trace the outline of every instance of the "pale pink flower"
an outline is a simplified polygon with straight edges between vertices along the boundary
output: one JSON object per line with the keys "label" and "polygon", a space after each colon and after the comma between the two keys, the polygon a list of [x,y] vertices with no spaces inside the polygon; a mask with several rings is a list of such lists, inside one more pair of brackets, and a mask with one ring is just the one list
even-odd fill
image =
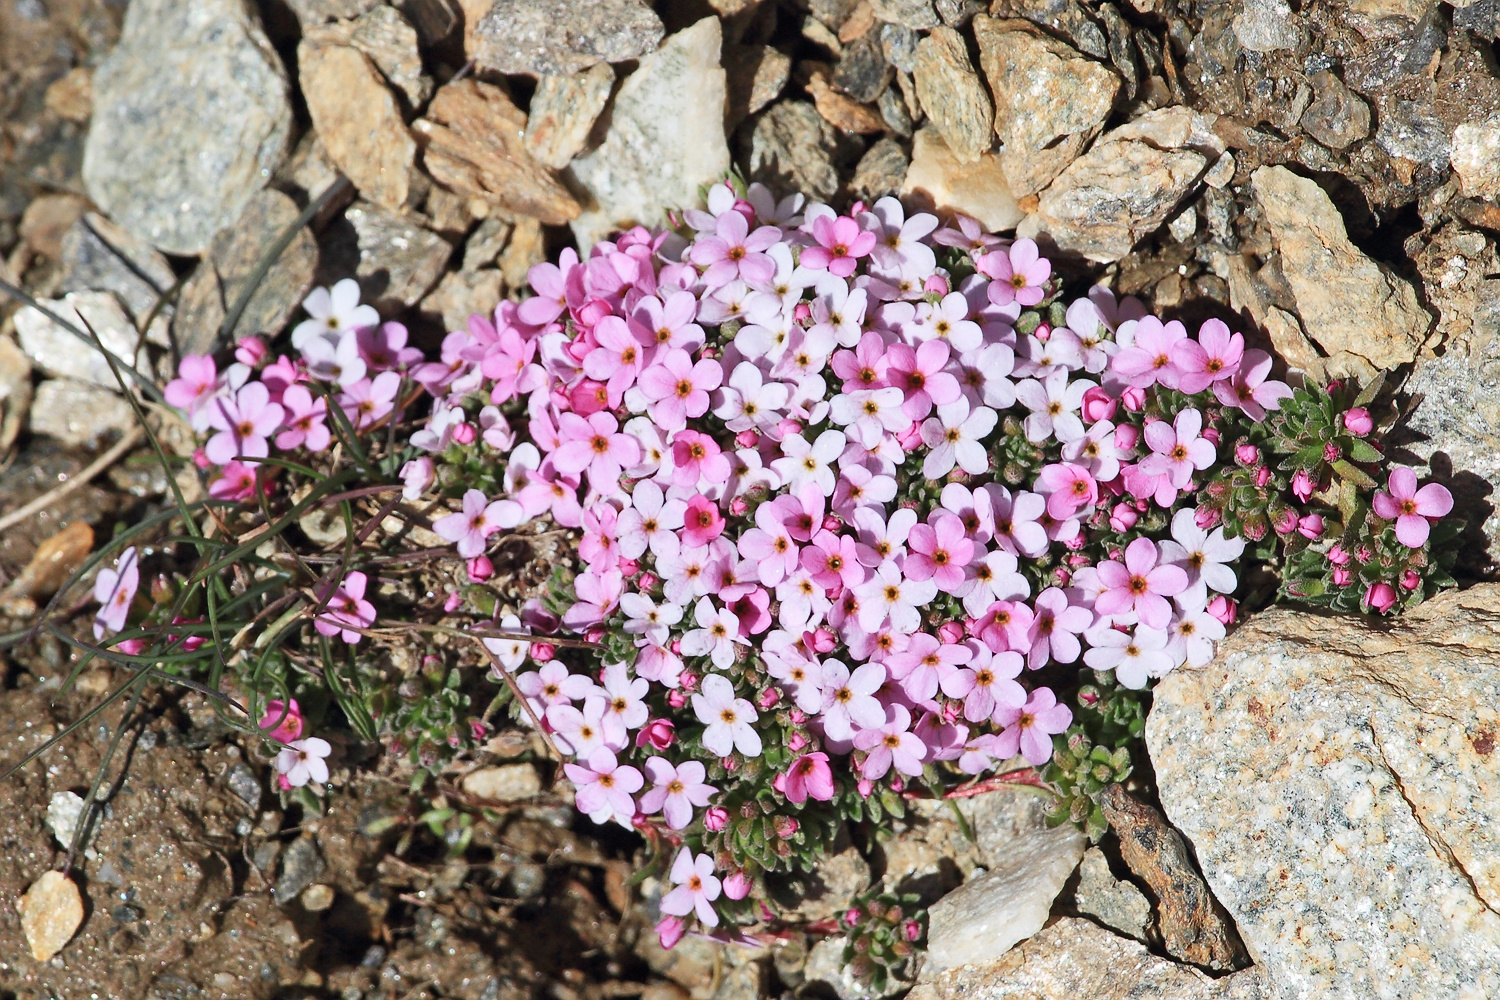
{"label": "pale pink flower", "polygon": [[1091,507],[1098,499],[1098,486],[1090,472],[1082,466],[1066,462],[1049,464],[1041,470],[1036,488],[1047,495],[1046,510],[1054,519],[1065,520],[1072,517],[1081,509]]}
{"label": "pale pink flower", "polygon": [[759,757],[762,749],[761,737],[754,727],[759,717],[755,707],[747,700],[736,696],[733,685],[726,677],[718,674],[711,674],[703,679],[701,693],[692,695],[692,704],[695,715],[706,727],[700,741],[704,748],[721,757],[728,756],[736,750],[747,758]]}
{"label": "pale pink flower", "polygon": [[802,266],[818,270],[824,270],[846,279],[856,271],[858,259],[871,253],[878,240],[876,233],[862,231],[853,218],[822,215],[812,221],[812,234],[818,245],[802,250],[799,262]]}
{"label": "pale pink flower", "polygon": [[1219,319],[1209,319],[1200,328],[1198,339],[1184,338],[1174,343],[1171,349],[1172,363],[1180,374],[1178,388],[1187,395],[1201,392],[1216,382],[1231,378],[1238,373],[1245,353],[1243,337],[1239,334],[1231,334],[1227,326]]}
{"label": "pale pink flower", "polygon": [[320,452],[326,449],[331,441],[331,434],[324,422],[327,411],[327,400],[320,396],[315,399],[305,385],[295,384],[286,388],[282,395],[283,417],[283,428],[277,435],[275,441],[276,447],[284,451],[305,446],[309,451]]}
{"label": "pale pink flower", "polygon": [[206,402],[212,398],[218,387],[218,375],[213,358],[209,355],[189,355],[182,356],[178,370],[178,377],[168,382],[164,390],[164,396],[168,404],[186,412],[190,418],[195,417]]}
{"label": "pale pink flower", "polygon": [[964,700],[964,718],[973,724],[991,719],[1001,706],[1022,706],[1026,698],[1026,691],[1015,679],[1025,667],[1020,653],[1009,651],[995,653],[970,667],[958,668],[944,678],[941,685],[943,693],[949,697]]}
{"label": "pale pink flower", "polygon": [[629,669],[622,661],[605,666],[599,685],[592,692],[602,699],[605,705],[602,720],[606,741],[612,744],[626,744],[628,732],[645,724],[649,716],[649,709],[643,700],[649,689],[649,682],[643,678],[629,677]]}
{"label": "pale pink flower", "polygon": [[1091,668],[1101,671],[1113,670],[1119,683],[1128,688],[1138,690],[1144,688],[1148,680],[1164,676],[1174,668],[1175,662],[1170,654],[1166,652],[1167,636],[1165,631],[1142,624],[1135,626],[1131,632],[1123,632],[1113,628],[1095,628],[1088,637],[1092,648],[1084,652],[1084,661]]}
{"label": "pale pink flower", "polygon": [[685,427],[687,419],[701,416],[708,408],[709,392],[719,387],[723,378],[723,369],[718,361],[711,359],[700,360],[695,365],[686,351],[674,348],[668,350],[640,374],[639,388],[648,405],[648,413],[663,430],[672,431]]}
{"label": "pale pink flower", "polygon": [[921,775],[924,761],[928,755],[928,749],[919,737],[910,732],[911,718],[907,709],[899,705],[888,707],[885,721],[879,726],[864,729],[854,735],[854,747],[867,753],[860,774],[867,780],[875,781],[885,776],[893,767],[900,773],[909,776]]}
{"label": "pale pink flower", "polygon": [[96,639],[101,639],[107,634],[119,632],[124,629],[128,613],[137,591],[139,583],[139,569],[136,548],[132,546],[123,551],[112,568],[101,569],[96,578],[93,593],[94,598],[101,606],[95,617],[93,629]]}
{"label": "pale pink flower", "polygon": [[1105,560],[1096,567],[1103,590],[1096,599],[1096,611],[1102,615],[1120,615],[1134,611],[1145,624],[1153,629],[1165,629],[1171,618],[1171,603],[1166,599],[1183,592],[1188,586],[1187,575],[1180,567],[1160,564],[1157,546],[1148,538],[1137,538],[1126,547],[1123,563]]}
{"label": "pale pink flower", "polygon": [[614,753],[606,747],[598,747],[586,757],[587,767],[565,762],[563,770],[576,787],[575,803],[578,809],[596,823],[602,825],[612,821],[628,829],[633,829],[632,822],[636,809],[633,794],[643,786],[644,780],[639,770],[631,766],[619,764]]}
{"label": "pale pink flower", "polygon": [[361,632],[354,630],[369,628],[376,621],[376,611],[373,604],[364,599],[367,585],[367,576],[357,570],[348,573],[327,603],[325,609],[314,620],[315,629],[325,637],[341,636],[346,643],[357,644],[362,638]]}
{"label": "pale pink flower", "polygon": [[674,766],[662,756],[647,758],[644,769],[654,786],[641,797],[639,804],[642,812],[648,814],[661,811],[670,829],[679,830],[684,828],[692,821],[695,807],[706,807],[717,787],[705,783],[706,771],[702,763],[693,759]]}
{"label": "pale pink flower", "polygon": [[583,371],[590,378],[606,382],[610,398],[617,405],[626,390],[632,386],[655,348],[654,343],[647,347],[640,333],[619,317],[611,315],[603,318],[593,327],[593,339],[598,346],[583,357]]}
{"label": "pale pink flower", "polygon": [[996,713],[996,723],[1005,727],[993,744],[991,751],[996,758],[1008,759],[1020,751],[1026,762],[1036,768],[1051,760],[1053,749],[1052,735],[1065,732],[1072,723],[1072,711],[1065,705],[1058,705],[1051,688],[1041,687],[1033,691],[1023,707],[1001,706]]}
{"label": "pale pink flower", "polygon": [[469,489],[464,495],[462,512],[448,514],[434,522],[433,531],[445,540],[456,543],[458,554],[467,559],[476,557],[484,551],[487,537],[502,527],[499,522],[503,501],[487,502],[485,495],[478,489]]}
{"label": "pale pink flower", "polygon": [[1196,408],[1185,408],[1177,414],[1172,424],[1168,425],[1165,421],[1155,421],[1147,424],[1144,430],[1144,439],[1153,452],[1139,462],[1141,470],[1152,476],[1165,476],[1175,489],[1182,490],[1188,486],[1195,471],[1206,469],[1212,465],[1216,457],[1216,448],[1212,442],[1200,436],[1202,428],[1202,415]]}
{"label": "pale pink flower", "polygon": [[682,652],[689,656],[709,655],[716,668],[727,669],[733,664],[735,657],[735,644],[748,641],[741,636],[738,618],[728,609],[715,609],[712,600],[705,596],[700,599],[695,607],[694,616],[699,628],[687,631],[682,638]]}
{"label": "pale pink flower", "polygon": [[585,418],[571,412],[559,414],[558,427],[562,445],[550,456],[557,470],[565,474],[587,473],[591,487],[606,494],[614,489],[624,468],[634,465],[640,458],[640,443],[629,434],[620,432],[618,420],[610,412],[598,411]]}
{"label": "pale pink flower", "polygon": [[270,453],[267,438],[281,425],[283,407],[270,401],[268,388],[262,382],[250,382],[242,387],[233,397],[223,396],[214,399],[208,409],[208,424],[219,431],[206,442],[204,450],[210,461],[217,465],[225,465],[237,459],[248,468],[259,464],[253,459],[264,458]]}
{"label": "pale pink flower", "polygon": [[936,695],[943,679],[973,659],[973,652],[968,646],[958,643],[942,643],[934,636],[924,633],[912,635],[910,644],[905,650],[892,654],[885,662],[891,678],[901,682],[902,689],[913,702],[921,704],[931,701]]}
{"label": "pale pink flower", "polygon": [[274,761],[275,770],[285,778],[289,787],[301,787],[310,783],[323,784],[327,782],[329,775],[326,759],[333,749],[327,741],[314,736],[291,742],[289,747],[280,751]]}
{"label": "pale pink flower", "polygon": [[938,511],[929,517],[928,523],[915,525],[910,532],[908,540],[909,552],[903,565],[903,570],[908,579],[917,582],[932,580],[941,592],[953,594],[962,587],[965,569],[974,557],[975,545],[966,535],[962,521],[957,517],[945,511]]}
{"label": "pale pink flower", "polygon": [[982,615],[995,601],[1025,598],[1030,593],[1030,586],[1025,576],[1018,572],[1018,562],[1014,555],[1002,549],[986,554],[967,566],[965,583],[954,593],[964,601],[965,610],[972,616]]}
{"label": "pale pink flower", "polygon": [[628,321],[647,344],[653,344],[662,349],[675,349],[691,352],[704,345],[705,335],[702,327],[694,321],[698,308],[698,300],[691,292],[678,290],[666,292],[662,297],[645,296],[636,305]]}
{"label": "pale pink flower", "polygon": [[978,476],[989,467],[989,456],[982,442],[994,429],[998,421],[997,411],[982,405],[972,410],[967,399],[960,397],[954,401],[937,407],[936,417],[929,418],[921,425],[922,440],[931,450],[924,460],[922,469],[924,478],[935,480],[947,475],[956,465],[965,473]]}
{"label": "pale pink flower", "polygon": [[853,738],[856,726],[867,728],[880,725],[885,719],[884,709],[875,694],[887,680],[887,670],[882,664],[865,663],[851,673],[845,664],[836,660],[825,660],[823,664],[823,702],[821,718],[825,734],[832,740],[848,740]]}
{"label": "pale pink flower", "polygon": [[843,380],[842,391],[847,394],[860,390],[870,390],[882,388],[889,384],[887,377],[889,362],[885,340],[878,331],[871,330],[863,333],[854,349],[838,351],[832,356],[831,365],[833,372]]}
{"label": "pale pink flower", "polygon": [[585,699],[596,690],[593,682],[584,674],[572,674],[564,664],[556,659],[543,663],[539,670],[518,674],[515,678],[517,686],[538,716],[543,716],[552,706],[570,706],[573,702]]}
{"label": "pale pink flower", "polygon": [[992,502],[995,544],[1014,554],[1035,558],[1048,549],[1047,529],[1040,523],[1046,512],[1046,500],[1042,495],[1020,490],[1013,496],[1003,486],[986,487]]}
{"label": "pale pink flower", "polygon": [[751,233],[746,216],[732,209],[721,214],[716,218],[714,235],[699,237],[688,252],[692,262],[705,270],[701,279],[709,288],[717,288],[737,278],[753,284],[767,282],[776,274],[775,262],[764,252],[781,239],[781,230],[771,226],[761,226]]}
{"label": "pale pink flower", "polygon": [[1084,436],[1085,429],[1079,414],[1085,393],[1095,386],[1093,382],[1083,379],[1070,379],[1067,369],[1058,368],[1049,373],[1043,380],[1026,379],[1016,384],[1016,399],[1031,411],[1023,424],[1027,440],[1039,443],[1051,436],[1060,442],[1067,442]]}
{"label": "pale pink flower", "polygon": [[717,926],[720,918],[711,903],[721,895],[721,882],[714,874],[714,860],[707,854],[694,856],[688,847],[683,847],[675,859],[669,876],[675,887],[663,896],[660,903],[661,912],[676,916],[686,916],[695,912],[701,923],[709,927]]}
{"label": "pale pink flower", "polygon": [[629,559],[639,559],[648,548],[658,557],[676,555],[680,547],[680,541],[676,532],[685,526],[686,503],[679,499],[667,499],[660,486],[649,479],[636,484],[631,491],[631,506],[620,513],[617,525],[620,554]]}
{"label": "pale pink flower", "polygon": [[856,556],[863,565],[873,568],[892,562],[905,554],[908,538],[918,519],[916,511],[910,508],[899,508],[892,512],[889,519],[883,517],[880,511],[871,507],[862,507],[854,512],[854,524],[858,530],[858,540],[856,546]]}
{"label": "pale pink flower", "polygon": [[1053,586],[1039,594],[1034,602],[1035,613],[1027,632],[1028,645],[1027,662],[1029,669],[1037,670],[1047,665],[1049,659],[1064,664],[1074,663],[1080,655],[1081,645],[1077,636],[1090,628],[1094,620],[1093,613],[1087,608],[1071,604],[1065,591]]}
{"label": "pale pink flower", "polygon": [[1178,663],[1185,662],[1194,667],[1202,667],[1210,662],[1214,654],[1216,643],[1224,639],[1226,632],[1225,625],[1205,609],[1181,609],[1169,626],[1166,652]]}
{"label": "pale pink flower", "polygon": [[918,609],[930,603],[938,594],[938,586],[935,580],[916,581],[906,578],[893,562],[887,562],[878,566],[868,580],[853,591],[860,603],[858,619],[860,627],[868,631],[876,631],[887,617],[898,632],[913,633],[920,627],[920,615]]}
{"label": "pale pink flower", "polygon": [[362,379],[345,387],[337,401],[357,431],[369,429],[393,411],[402,380],[400,375],[392,370],[379,373],[374,379]]}
{"label": "pale pink flower", "polygon": [[977,269],[992,280],[987,290],[990,301],[999,306],[1009,305],[1013,302],[1025,307],[1037,305],[1045,297],[1045,285],[1051,274],[1051,263],[1040,256],[1036,242],[1023,238],[1015,241],[1008,250],[995,250],[979,258],[976,264]]}
{"label": "pale pink flower", "polygon": [[1442,518],[1451,512],[1454,502],[1450,491],[1440,484],[1431,483],[1418,489],[1416,475],[1409,467],[1397,466],[1390,473],[1386,491],[1378,491],[1373,501],[1374,512],[1382,518],[1395,521],[1395,532],[1399,542],[1409,548],[1419,548],[1427,541],[1430,531],[1430,522]]}
{"label": "pale pink flower", "polygon": [[903,390],[905,397],[902,410],[913,421],[925,418],[934,405],[941,405],[954,402],[960,398],[961,392],[957,379],[945,369],[950,356],[949,344],[940,340],[929,340],[914,348],[902,343],[891,344],[887,350],[887,379],[893,385]]}
{"label": "pale pink flower", "polygon": [[1272,366],[1272,359],[1266,352],[1252,349],[1245,352],[1240,370],[1230,379],[1213,383],[1213,392],[1222,405],[1239,408],[1257,422],[1265,420],[1267,410],[1278,410],[1280,401],[1293,395],[1291,388],[1281,381],[1266,380]]}

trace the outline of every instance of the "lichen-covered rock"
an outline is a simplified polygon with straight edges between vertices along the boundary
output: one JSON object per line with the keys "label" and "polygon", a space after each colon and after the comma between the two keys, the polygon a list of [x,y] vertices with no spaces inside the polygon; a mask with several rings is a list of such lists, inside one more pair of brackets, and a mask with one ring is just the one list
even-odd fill
{"label": "lichen-covered rock", "polygon": [[1463,193],[1468,197],[1492,200],[1500,198],[1500,123],[1463,123],[1456,128],[1453,135],[1449,161],[1461,180]]}
{"label": "lichen-covered rock", "polygon": [[[297,204],[284,193],[270,189],[257,193],[235,224],[215,235],[209,256],[219,280],[224,303],[231,309],[248,287],[266,252],[299,216]],[[318,245],[305,226],[299,229],[257,284],[231,335],[237,338],[256,333],[273,335],[279,333],[312,285],[318,262]]]}
{"label": "lichen-covered rock", "polygon": [[530,103],[524,141],[526,149],[539,162],[554,169],[564,168],[584,146],[595,122],[607,103],[615,81],[614,69],[602,62],[579,74],[543,76],[539,81]]}
{"label": "lichen-covered rock", "polygon": [[918,44],[913,78],[922,107],[960,162],[973,163],[993,145],[993,106],[971,63],[963,37],[951,28],[942,27],[934,30]]}
{"label": "lichen-covered rock", "polygon": [[94,113],[84,151],[82,173],[90,198],[125,229],[169,253],[192,255],[205,249],[214,233],[237,218],[250,197],[265,184],[287,153],[292,123],[286,72],[245,0],[131,0],[118,43],[93,76]]}
{"label": "lichen-covered rock", "polygon": [[1500,707],[1500,587],[1488,585],[1441,596],[1378,631],[1347,621],[1280,609],[1255,618],[1227,641],[1209,668],[1173,671],[1155,690],[1146,739],[1168,818],[1191,840],[1205,874],[1280,998],[1466,998],[1500,994]]}
{"label": "lichen-covered rock", "polygon": [[1074,904],[1080,912],[1092,917],[1101,924],[1128,937],[1144,941],[1150,924],[1151,906],[1145,895],[1132,883],[1115,877],[1111,871],[1108,859],[1098,847],[1091,847],[1085,853],[1079,867],[1079,881],[1075,891]]}
{"label": "lichen-covered rock", "polygon": [[648,5],[638,0],[592,0],[586,4],[570,0],[496,0],[474,26],[472,55],[482,67],[505,73],[524,73],[538,76],[577,73],[601,61],[618,62],[641,57],[654,50],[665,32],[661,21]]}
{"label": "lichen-covered rock", "polygon": [[838,193],[840,182],[837,160],[839,141],[836,131],[810,103],[790,99],[777,102],[755,121],[750,137],[749,164],[751,179],[769,184],[773,190],[798,191],[810,198],[827,201]]}

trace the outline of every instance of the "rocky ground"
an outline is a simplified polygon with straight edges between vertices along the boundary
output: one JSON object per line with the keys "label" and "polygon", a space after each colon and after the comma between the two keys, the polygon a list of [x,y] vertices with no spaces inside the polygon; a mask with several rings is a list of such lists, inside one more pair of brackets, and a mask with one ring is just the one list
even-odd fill
{"label": "rocky ground", "polygon": [[[353,274],[385,317],[404,320],[424,344],[523,285],[527,267],[570,243],[585,247],[623,222],[656,222],[728,171],[840,204],[894,193],[1040,239],[1074,278],[1102,280],[1188,322],[1220,315],[1296,372],[1322,378],[1393,369],[1409,414],[1394,448],[1454,491],[1467,524],[1466,581],[1490,575],[1500,531],[1492,485],[1500,480],[1500,133],[1500,0],[1458,5],[1405,1],[995,0],[442,0],[0,0],[0,279],[86,316],[113,350],[160,374],[172,355],[283,327],[309,288]],[[803,894],[798,913],[815,925],[873,879],[947,899],[933,910],[935,950],[913,995],[1008,997],[1475,997],[1500,995],[1495,686],[1500,591],[1479,585],[1384,633],[1288,611],[1252,620],[1209,670],[1176,674],[1160,687],[1148,737],[1164,817],[1129,797],[1115,803],[1103,851],[1042,827],[1025,791],[998,792],[914,818],[881,843],[850,845]],[[0,997],[416,997],[698,1000],[858,994],[838,970],[838,941],[797,933],[758,951],[691,939],[668,955],[649,936],[653,886],[628,887],[630,840],[585,831],[514,745],[501,744],[443,790],[472,824],[417,837],[400,773],[345,771],[328,817],[297,824],[274,809],[262,758],[229,740],[205,706],[165,695],[131,737],[128,766],[83,866],[87,919],[69,948],[45,964],[28,959],[16,899],[62,853],[53,803],[86,789],[114,714],[0,788]],[[132,415],[101,358],[0,300],[0,515],[58,485],[131,430]],[[167,482],[139,449],[45,511],[0,531],[0,615],[21,622],[101,534],[159,508]],[[49,639],[0,664],[0,768],[81,711],[114,680],[100,671],[53,704],[69,655]],[[348,178],[299,230],[290,227],[341,176]]]}

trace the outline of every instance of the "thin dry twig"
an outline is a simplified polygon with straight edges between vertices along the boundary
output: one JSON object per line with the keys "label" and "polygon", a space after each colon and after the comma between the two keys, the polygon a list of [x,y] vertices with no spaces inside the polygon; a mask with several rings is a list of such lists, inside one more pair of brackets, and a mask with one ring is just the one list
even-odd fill
{"label": "thin dry twig", "polygon": [[138,426],[132,428],[114,445],[83,470],[62,484],[14,511],[0,517],[0,532],[19,523],[66,497],[96,477],[138,444],[144,436],[144,430]]}

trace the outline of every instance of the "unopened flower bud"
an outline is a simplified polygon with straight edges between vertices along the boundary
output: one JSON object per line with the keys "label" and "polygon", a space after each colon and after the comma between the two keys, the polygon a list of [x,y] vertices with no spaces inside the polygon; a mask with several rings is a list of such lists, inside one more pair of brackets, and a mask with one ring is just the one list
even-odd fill
{"label": "unopened flower bud", "polygon": [[1242,443],[1235,448],[1235,462],[1242,467],[1251,467],[1260,462],[1260,450],[1254,444]]}
{"label": "unopened flower bud", "polygon": [[1088,389],[1083,395],[1081,409],[1083,420],[1088,424],[1092,424],[1102,420],[1108,420],[1114,417],[1119,402],[1101,387],[1095,386]]}
{"label": "unopened flower bud", "polygon": [[1299,534],[1310,540],[1315,540],[1322,536],[1325,528],[1324,519],[1319,514],[1309,514],[1299,519],[1297,530]]}
{"label": "unopened flower bud", "polygon": [[467,445],[473,442],[477,436],[477,430],[471,423],[463,422],[456,425],[452,431],[452,437],[453,441],[461,445]]}
{"label": "unopened flower bud", "polygon": [[1353,578],[1353,574],[1348,568],[1340,566],[1335,568],[1331,574],[1334,584],[1341,587],[1348,586]]}
{"label": "unopened flower bud", "polygon": [[763,711],[768,710],[777,704],[780,699],[780,693],[778,689],[774,687],[768,687],[759,696],[756,703],[758,708]]}
{"label": "unopened flower bud", "polygon": [[722,883],[724,895],[733,900],[743,900],[749,893],[754,884],[751,879],[744,871],[735,871],[726,877]]}
{"label": "unopened flower bud", "polygon": [[1383,614],[1390,610],[1398,601],[1398,595],[1395,589],[1389,584],[1385,582],[1378,582],[1369,587],[1365,595],[1365,603],[1372,609],[1378,613]]}
{"label": "unopened flower bud", "polygon": [[811,315],[810,306],[806,303],[798,303],[794,310],[793,319],[794,323],[801,323],[807,320]]}
{"label": "unopened flower bud", "polygon": [[1362,437],[1370,433],[1373,429],[1373,420],[1368,410],[1361,407],[1355,407],[1346,411],[1343,416],[1344,429],[1353,435]]}
{"label": "unopened flower bud", "polygon": [[1332,442],[1327,442],[1324,447],[1323,456],[1324,462],[1331,464],[1337,461],[1342,457],[1342,453],[1339,447]]}
{"label": "unopened flower bud", "polygon": [[258,335],[253,335],[242,338],[236,345],[235,358],[239,362],[253,368],[259,366],[268,353],[268,348],[264,339]]}
{"label": "unopened flower bud", "polygon": [[1139,516],[1132,506],[1125,503],[1120,503],[1115,505],[1110,514],[1109,521],[1110,527],[1117,532],[1123,532],[1128,530],[1136,524]]}
{"label": "unopened flower bud", "polygon": [[722,807],[711,807],[705,812],[704,819],[705,828],[712,832],[722,831],[728,824],[729,816],[727,810]]}
{"label": "unopened flower bud", "polygon": [[748,502],[742,497],[736,496],[730,502],[729,511],[732,516],[743,516],[748,512],[749,506]]}
{"label": "unopened flower bud", "polygon": [[1048,323],[1039,323],[1032,335],[1041,343],[1047,343],[1050,339],[1052,329]]}
{"label": "unopened flower bud", "polygon": [[936,273],[927,277],[924,282],[923,288],[924,292],[941,296],[945,296],[950,293],[951,287],[946,277]]}
{"label": "unopened flower bud", "polygon": [[1140,437],[1140,430],[1131,424],[1122,424],[1115,428],[1114,440],[1116,448],[1122,451],[1131,451],[1138,445]]}
{"label": "unopened flower bud", "polygon": [[919,921],[912,919],[908,919],[902,926],[902,930],[903,936],[907,942],[914,943],[920,939],[922,931]]}
{"label": "unopened flower bud", "polygon": [[760,437],[758,432],[751,427],[738,433],[735,438],[736,443],[739,447],[746,448],[750,448],[754,447],[758,444]]}
{"label": "unopened flower bud", "polygon": [[861,798],[866,798],[873,792],[873,782],[867,779],[862,778],[857,783],[857,793]]}
{"label": "unopened flower bud", "polygon": [[444,603],[444,613],[451,613],[455,611],[462,605],[463,600],[460,592],[454,591],[449,594]]}
{"label": "unopened flower bud", "polygon": [[1121,393],[1121,403],[1128,412],[1139,412],[1144,409],[1146,398],[1144,389],[1130,385]]}
{"label": "unopened flower bud", "polygon": [[469,581],[473,583],[481,583],[493,577],[494,569],[492,561],[484,554],[468,559],[466,563],[466,570]]}
{"label": "unopened flower bud", "polygon": [[1269,467],[1265,465],[1262,465],[1256,469],[1255,476],[1255,486],[1264,488],[1272,477],[1272,473]]}
{"label": "unopened flower bud", "polygon": [[584,637],[587,642],[593,643],[597,643],[601,642],[606,634],[606,629],[602,626],[596,626],[589,629],[584,633]]}
{"label": "unopened flower bud", "polygon": [[688,694],[680,690],[672,690],[668,692],[667,699],[669,706],[676,709],[681,709],[687,704],[688,698]]}
{"label": "unopened flower bud", "polygon": [[1400,579],[1400,586],[1404,589],[1411,591],[1417,589],[1421,582],[1420,576],[1412,568],[1405,571]]}
{"label": "unopened flower bud", "polygon": [[1292,493],[1301,501],[1306,502],[1310,497],[1314,489],[1314,484],[1311,478],[1305,470],[1299,469],[1293,475],[1290,486]]}
{"label": "unopened flower bud", "polygon": [[1210,426],[1202,430],[1201,435],[1204,439],[1209,441],[1217,448],[1221,440],[1221,436],[1219,430],[1215,427]]}
{"label": "unopened flower bud", "polygon": [[796,834],[800,827],[799,823],[795,818],[787,816],[778,816],[774,821],[774,828],[777,836],[783,840],[789,840]]}
{"label": "unopened flower bud", "polygon": [[787,739],[785,745],[788,751],[795,753],[800,751],[809,745],[809,741],[803,733],[794,731]]}
{"label": "unopened flower bud", "polygon": [[1273,514],[1273,527],[1278,534],[1287,535],[1295,531],[1298,525],[1298,520],[1295,510],[1287,507]]}
{"label": "unopened flower bud", "polygon": [[655,929],[658,934],[659,942],[663,949],[669,950],[675,947],[685,933],[686,925],[681,918],[669,915],[656,924]]}
{"label": "unopened flower bud", "polygon": [[956,621],[948,621],[938,628],[938,637],[943,644],[953,644],[962,641],[964,634],[964,628],[962,624]]}
{"label": "unopened flower bud", "polygon": [[1207,611],[1210,615],[1226,626],[1234,624],[1237,619],[1237,604],[1230,598],[1224,595],[1217,595],[1208,602]]}
{"label": "unopened flower bud", "polygon": [[1195,525],[1202,530],[1208,530],[1218,523],[1220,516],[1218,511],[1208,507],[1199,507],[1195,509],[1194,518]]}

